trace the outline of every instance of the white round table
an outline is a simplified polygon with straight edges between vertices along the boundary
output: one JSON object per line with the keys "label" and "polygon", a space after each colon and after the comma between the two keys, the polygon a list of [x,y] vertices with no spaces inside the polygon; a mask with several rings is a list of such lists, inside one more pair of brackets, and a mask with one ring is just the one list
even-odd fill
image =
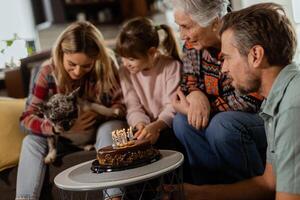
{"label": "white round table", "polygon": [[98,174],[92,172],[90,168],[93,160],[82,163],[74,166],[65,170],[56,176],[54,180],[56,186],[63,191],[85,191],[104,190],[108,188],[118,187],[122,187],[139,183],[146,182],[149,180],[154,179],[160,177],[161,179],[160,183],[163,183],[163,176],[172,172],[174,172],[171,176],[173,177],[171,182],[168,182],[168,184],[182,184],[182,170],[176,171],[182,165],[184,158],[183,154],[179,152],[170,150],[160,150],[162,157],[157,161],[147,165],[139,167],[126,170],[111,172],[106,172]]}

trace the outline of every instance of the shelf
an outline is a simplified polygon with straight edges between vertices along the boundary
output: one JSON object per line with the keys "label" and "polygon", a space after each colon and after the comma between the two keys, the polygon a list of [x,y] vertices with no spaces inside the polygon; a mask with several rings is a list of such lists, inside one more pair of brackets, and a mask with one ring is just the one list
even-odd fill
{"label": "shelf", "polygon": [[67,21],[86,20],[93,22],[91,23],[100,24],[113,24],[120,23],[122,20],[122,14],[121,5],[120,1],[116,0],[102,0],[94,1],[96,0],[91,0],[89,1],[82,1],[66,2],[64,6],[64,12],[65,18]]}
{"label": "shelf", "polygon": [[66,6],[75,6],[90,5],[105,4],[109,4],[118,2],[115,0],[86,0],[84,1],[65,1]]}

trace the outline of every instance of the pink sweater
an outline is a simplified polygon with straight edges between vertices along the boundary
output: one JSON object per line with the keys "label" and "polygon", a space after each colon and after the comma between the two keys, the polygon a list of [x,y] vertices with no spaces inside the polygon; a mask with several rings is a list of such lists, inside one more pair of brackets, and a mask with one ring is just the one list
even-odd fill
{"label": "pink sweater", "polygon": [[127,121],[130,126],[134,126],[141,122],[148,124],[153,121],[160,120],[164,121],[170,128],[172,125],[172,121],[175,111],[171,103],[171,99],[175,92],[180,80],[180,72],[181,64],[180,62],[164,56],[159,56],[156,61],[154,66],[151,69],[142,71],[135,74],[130,74],[128,70],[123,66],[120,69],[121,86],[124,97],[125,104],[127,108]]}

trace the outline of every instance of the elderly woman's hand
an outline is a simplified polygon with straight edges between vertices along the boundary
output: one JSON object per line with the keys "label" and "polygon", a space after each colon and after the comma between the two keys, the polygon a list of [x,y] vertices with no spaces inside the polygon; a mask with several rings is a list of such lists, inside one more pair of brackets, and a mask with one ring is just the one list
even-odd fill
{"label": "elderly woman's hand", "polygon": [[179,86],[178,88],[175,95],[172,99],[172,104],[176,112],[178,112],[182,114],[187,115],[189,107],[189,104],[185,96],[181,90]]}
{"label": "elderly woman's hand", "polygon": [[205,94],[204,94],[200,91],[192,91],[187,97],[187,101],[188,101],[190,106],[189,107],[187,115],[188,121],[189,124],[197,129],[203,129],[207,127],[209,120],[210,113],[210,109],[211,109],[209,101]]}

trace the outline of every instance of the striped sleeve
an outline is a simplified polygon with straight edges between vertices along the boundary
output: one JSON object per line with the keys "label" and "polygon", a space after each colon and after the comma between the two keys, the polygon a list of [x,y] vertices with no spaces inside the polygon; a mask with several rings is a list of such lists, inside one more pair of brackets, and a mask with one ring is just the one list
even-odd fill
{"label": "striped sleeve", "polygon": [[185,95],[188,95],[190,92],[200,90],[204,90],[205,86],[204,85],[204,81],[201,77],[201,51],[194,49],[187,44],[186,43],[183,47],[182,67],[181,74],[180,86]]}
{"label": "striped sleeve", "polygon": [[37,105],[46,101],[54,90],[56,94],[56,86],[52,77],[51,72],[51,67],[48,65],[46,65],[41,67],[38,73],[33,81],[32,88],[30,89],[31,93],[29,95],[27,99],[25,110],[20,118],[20,122],[21,126],[26,132],[35,134],[40,135],[52,135],[52,126],[50,121],[38,115],[37,111],[38,109]]}

